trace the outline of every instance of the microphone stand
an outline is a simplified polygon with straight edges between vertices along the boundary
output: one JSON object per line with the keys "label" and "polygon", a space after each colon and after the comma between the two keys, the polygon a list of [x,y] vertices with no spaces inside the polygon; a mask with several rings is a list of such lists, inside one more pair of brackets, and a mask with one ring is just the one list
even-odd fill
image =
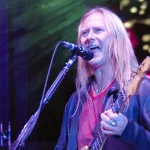
{"label": "microphone stand", "polygon": [[44,107],[48,102],[61,82],[64,78],[66,74],[71,66],[75,61],[77,58],[77,57],[74,53],[69,59],[67,63],[65,63],[65,65],[63,69],[59,74],[51,86],[46,93],[44,99],[42,99],[40,105],[38,109],[35,113],[36,114],[32,115],[28,122],[26,123],[17,139],[12,145],[10,149],[11,150],[16,150],[19,146],[20,148],[20,149],[25,146],[25,141],[26,141],[28,137],[31,133],[37,121],[38,117],[40,113]]}

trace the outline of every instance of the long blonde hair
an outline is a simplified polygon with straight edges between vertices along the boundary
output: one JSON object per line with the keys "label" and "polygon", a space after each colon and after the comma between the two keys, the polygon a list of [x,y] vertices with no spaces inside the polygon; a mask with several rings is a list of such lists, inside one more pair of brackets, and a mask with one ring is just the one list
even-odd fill
{"label": "long blonde hair", "polygon": [[[112,36],[112,40],[111,43],[114,47],[109,50],[109,57],[113,66],[114,76],[121,88],[124,84],[124,83],[130,80],[131,72],[137,70],[138,64],[137,60],[135,56],[133,48],[127,32],[125,28],[124,27],[123,23],[117,15],[111,11],[105,8],[101,7],[97,7],[93,9],[92,9],[85,14],[81,19],[78,29],[78,37],[77,42],[80,46],[81,42],[80,44],[81,29],[84,21],[88,16],[94,14],[92,13],[98,12],[102,13],[104,15],[105,21],[108,31]],[[88,82],[88,79],[92,74],[91,70],[89,66],[86,61],[79,57],[78,59],[77,72],[76,81],[76,85],[79,101],[81,98],[80,92],[81,88],[82,90],[87,97],[87,98],[90,97],[87,90],[86,86]]]}

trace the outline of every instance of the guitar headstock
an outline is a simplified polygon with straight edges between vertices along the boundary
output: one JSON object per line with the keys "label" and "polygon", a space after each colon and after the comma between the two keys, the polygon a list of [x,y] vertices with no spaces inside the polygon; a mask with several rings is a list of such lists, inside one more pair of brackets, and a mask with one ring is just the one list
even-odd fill
{"label": "guitar headstock", "polygon": [[148,55],[141,64],[138,69],[129,85],[127,91],[126,95],[127,97],[131,95],[136,94],[136,92],[138,88],[139,83],[141,80],[145,75],[149,70],[150,72],[150,58]]}

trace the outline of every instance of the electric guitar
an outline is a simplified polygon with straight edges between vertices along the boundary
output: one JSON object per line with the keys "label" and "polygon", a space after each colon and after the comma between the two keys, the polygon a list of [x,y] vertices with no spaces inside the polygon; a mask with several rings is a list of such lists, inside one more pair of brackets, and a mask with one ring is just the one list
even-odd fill
{"label": "electric guitar", "polygon": [[[150,72],[150,57],[146,57],[144,61],[142,62],[137,71],[137,72],[132,73],[131,78],[131,79],[127,85],[127,90],[121,89],[118,94],[119,99],[118,97],[115,102],[113,104],[111,108],[113,112],[119,113],[123,111],[124,107],[127,103],[130,96],[136,94],[141,81],[142,81],[142,79],[149,70]],[[100,125],[100,121],[99,121],[96,126],[94,130],[94,134],[93,137],[88,146],[85,146],[80,149],[82,150],[102,150],[105,143],[107,139],[107,135],[104,135],[101,130]],[[127,92],[124,92],[125,91]]]}

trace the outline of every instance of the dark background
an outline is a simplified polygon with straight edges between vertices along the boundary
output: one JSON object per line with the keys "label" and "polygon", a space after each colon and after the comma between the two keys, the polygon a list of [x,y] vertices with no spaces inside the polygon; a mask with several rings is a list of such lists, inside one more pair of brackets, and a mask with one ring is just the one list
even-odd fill
{"label": "dark background", "polygon": [[[122,5],[129,0],[77,0],[23,0],[1,0],[0,3],[0,121],[3,121],[4,130],[7,130],[8,122],[11,122],[12,134],[12,142],[17,139],[24,125],[35,112],[39,105],[49,65],[54,48],[59,41],[66,41],[76,43],[77,28],[81,17],[89,8],[101,5],[109,8],[116,12],[125,23],[127,21],[134,22],[132,27],[128,29],[135,52],[140,64],[146,56],[150,55],[150,5],[148,0],[130,2],[126,5]],[[76,62],[70,69],[65,78],[54,94],[50,101],[43,110],[40,115],[36,125],[32,133],[29,137],[26,145],[26,149],[44,149],[48,148],[52,150],[59,136],[64,107],[75,88],[74,80],[75,82]],[[48,89],[64,66],[70,55],[70,53],[66,48],[59,47],[55,57],[47,88]],[[142,4],[147,4],[144,15],[137,14],[141,10]],[[133,6],[137,7],[137,13],[132,14],[131,15],[130,10]],[[149,39],[142,41],[142,37],[145,33],[148,35]],[[143,51],[143,44],[147,44],[149,48]]]}

